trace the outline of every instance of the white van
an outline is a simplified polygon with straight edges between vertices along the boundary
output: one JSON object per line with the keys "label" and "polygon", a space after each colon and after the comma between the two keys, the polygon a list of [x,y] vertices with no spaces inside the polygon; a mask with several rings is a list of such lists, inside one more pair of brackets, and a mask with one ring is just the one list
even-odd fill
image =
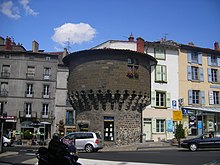
{"label": "white van", "polygon": [[87,152],[97,152],[98,150],[103,148],[102,140],[101,136],[97,133],[91,132],[73,132],[63,137],[61,140],[62,141],[65,143],[71,143],[68,141],[73,140],[75,141],[75,146],[77,149],[78,150],[85,150]]}
{"label": "white van", "polygon": [[12,142],[11,139],[6,138],[8,137],[3,136],[3,145],[4,147],[11,146]]}

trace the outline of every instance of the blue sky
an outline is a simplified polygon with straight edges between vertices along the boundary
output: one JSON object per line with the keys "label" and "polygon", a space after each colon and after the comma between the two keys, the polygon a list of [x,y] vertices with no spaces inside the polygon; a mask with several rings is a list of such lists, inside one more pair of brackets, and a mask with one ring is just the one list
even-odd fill
{"label": "blue sky", "polygon": [[132,32],[135,38],[140,37],[147,41],[158,41],[166,35],[168,40],[173,40],[180,43],[185,44],[192,41],[196,46],[208,48],[213,48],[214,42],[216,41],[220,42],[220,0],[129,0],[61,0],[0,0],[0,36],[4,37],[8,36],[14,39],[15,43],[21,43],[28,50],[32,50],[32,41],[36,40],[39,44],[40,49],[47,51],[61,51],[69,44],[70,51],[73,52],[90,48],[109,40],[126,40]]}

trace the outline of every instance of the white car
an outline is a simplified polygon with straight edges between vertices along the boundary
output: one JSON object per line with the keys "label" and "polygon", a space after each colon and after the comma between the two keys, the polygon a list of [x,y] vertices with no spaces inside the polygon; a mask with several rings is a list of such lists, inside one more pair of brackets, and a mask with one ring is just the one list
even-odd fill
{"label": "white car", "polygon": [[3,136],[3,145],[4,147],[11,146],[12,142],[11,139],[6,138],[8,137]]}

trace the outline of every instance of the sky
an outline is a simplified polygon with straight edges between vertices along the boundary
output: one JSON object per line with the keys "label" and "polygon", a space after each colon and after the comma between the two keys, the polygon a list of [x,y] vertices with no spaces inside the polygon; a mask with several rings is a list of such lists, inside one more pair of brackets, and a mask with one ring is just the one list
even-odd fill
{"label": "sky", "polygon": [[28,50],[32,50],[32,41],[36,40],[39,44],[39,49],[44,50],[48,52],[61,51],[65,48],[72,52],[89,49],[109,40],[127,40],[132,32],[135,39],[141,37],[146,41],[157,41],[164,37],[168,40],[172,40],[185,45],[192,41],[197,47],[209,48],[213,49],[215,40],[220,43],[220,0],[61,0],[0,0],[0,36],[4,38],[8,36],[14,39],[14,43],[20,43]]}

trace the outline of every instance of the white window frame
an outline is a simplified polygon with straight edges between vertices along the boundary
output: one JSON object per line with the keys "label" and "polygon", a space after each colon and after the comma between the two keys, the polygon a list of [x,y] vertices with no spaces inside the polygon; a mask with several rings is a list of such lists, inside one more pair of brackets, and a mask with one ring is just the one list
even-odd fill
{"label": "white window frame", "polygon": [[163,119],[156,119],[156,131],[157,133],[161,133],[165,132],[165,120]]}
{"label": "white window frame", "polygon": [[49,104],[45,103],[42,105],[42,118],[48,118],[49,110]]}
{"label": "white window frame", "polygon": [[166,83],[167,81],[167,66],[165,65],[156,65],[155,76],[155,82],[161,82],[159,83],[163,82]]}

